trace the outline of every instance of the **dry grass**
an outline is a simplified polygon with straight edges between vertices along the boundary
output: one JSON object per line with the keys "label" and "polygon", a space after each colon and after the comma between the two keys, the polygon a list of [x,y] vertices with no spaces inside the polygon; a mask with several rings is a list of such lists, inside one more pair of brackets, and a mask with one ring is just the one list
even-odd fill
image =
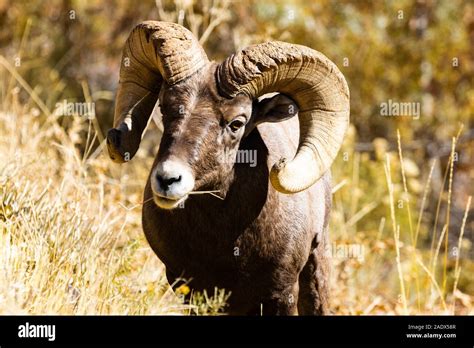
{"label": "dry grass", "polygon": [[[344,186],[335,193],[332,229],[334,243],[344,245],[357,243],[365,250],[363,261],[349,257],[335,258],[333,289],[336,294],[334,304],[337,314],[473,314],[472,272],[473,262],[466,256],[471,244],[463,236],[471,201],[469,196],[457,244],[447,247],[448,217],[440,233],[435,233],[439,223],[439,206],[443,204],[440,196],[434,226],[422,222],[435,163],[431,164],[422,193],[420,189],[419,177],[412,168],[407,172],[405,165],[413,166],[414,162],[404,159],[400,135],[398,133],[398,153],[387,153],[384,147],[376,149],[376,160],[370,160],[367,154],[354,153],[349,161],[339,161],[335,166],[337,180],[346,182]],[[448,199],[448,216],[453,178],[453,161],[449,161],[443,185],[449,177],[448,189],[442,192]],[[363,218],[358,226],[349,223],[353,216],[364,211],[372,212]],[[351,132],[342,150],[352,151],[354,139]],[[451,155],[452,159],[456,148],[454,138]],[[426,242],[432,240],[435,247],[430,249]],[[464,285],[462,290],[456,287],[461,281]],[[378,217],[380,221],[378,226],[374,223]],[[419,236],[424,238],[424,243],[420,243]],[[412,222],[417,215],[416,225]],[[410,192],[410,186],[416,193]],[[391,226],[386,230],[385,225]]]}

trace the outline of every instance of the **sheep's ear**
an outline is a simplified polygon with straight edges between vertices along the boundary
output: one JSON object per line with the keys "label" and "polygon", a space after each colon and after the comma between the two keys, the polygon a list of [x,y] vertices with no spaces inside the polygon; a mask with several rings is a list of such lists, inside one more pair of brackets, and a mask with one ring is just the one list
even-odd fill
{"label": "sheep's ear", "polygon": [[258,102],[256,106],[255,121],[254,119],[255,125],[265,122],[280,122],[286,120],[295,116],[298,112],[298,108],[295,102],[290,98],[282,94],[278,94],[270,98],[264,99]]}
{"label": "sheep's ear", "polygon": [[276,122],[281,122],[291,118],[298,113],[298,108],[295,102],[290,98],[282,94],[276,94],[270,97],[253,101],[251,118],[246,127],[244,137],[251,133],[254,128],[259,124],[267,122],[275,123]]}
{"label": "sheep's ear", "polygon": [[284,121],[293,117],[298,113],[298,108],[295,102],[290,98],[282,94],[277,94],[272,97],[253,102],[252,111],[252,116],[250,122],[246,125],[245,136],[251,133],[254,128],[259,124],[266,122],[270,122],[272,123]]}

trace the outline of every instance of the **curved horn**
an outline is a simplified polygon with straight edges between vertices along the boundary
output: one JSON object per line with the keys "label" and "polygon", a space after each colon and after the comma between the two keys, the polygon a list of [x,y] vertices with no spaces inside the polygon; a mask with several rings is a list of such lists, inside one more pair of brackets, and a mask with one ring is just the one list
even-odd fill
{"label": "curved horn", "polygon": [[138,149],[142,135],[158,98],[159,91],[164,80],[167,84],[172,85],[180,82],[192,75],[210,62],[198,41],[189,30],[175,23],[152,21],[146,21],[136,26],[129,35],[124,48],[120,73],[120,79],[117,93],[114,120],[114,129],[109,130],[107,137],[107,143],[110,157],[116,162],[120,163],[130,160],[135,154]]}
{"label": "curved horn", "polygon": [[330,167],[342,143],[349,121],[349,90],[344,77],[335,64],[322,54],[308,47],[281,42],[268,42],[262,44],[251,46],[229,57],[218,67],[217,74],[218,85],[221,93],[227,97],[233,97],[240,93],[246,94],[253,98],[272,92],[281,92],[291,97],[299,106],[300,140],[295,157],[290,161],[283,157],[271,168],[270,179],[275,189],[283,193],[294,193],[304,190],[314,184]]}

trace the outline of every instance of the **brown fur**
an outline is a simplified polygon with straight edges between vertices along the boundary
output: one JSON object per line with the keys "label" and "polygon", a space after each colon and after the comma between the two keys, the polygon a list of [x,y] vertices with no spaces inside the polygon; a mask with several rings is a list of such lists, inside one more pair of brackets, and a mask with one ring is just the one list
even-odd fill
{"label": "brown fur", "polygon": [[[169,283],[177,285],[177,278],[190,279],[190,286],[195,289],[213,292],[214,287],[223,288],[231,292],[228,310],[230,314],[270,314],[274,315],[307,314],[328,314],[329,262],[324,253],[328,240],[328,219],[331,203],[330,173],[326,174],[315,184],[304,192],[288,195],[277,192],[269,183],[269,168],[282,156],[292,158],[298,145],[298,120],[294,118],[277,123],[265,123],[269,104],[265,101],[258,102],[241,95],[231,99],[224,98],[218,94],[215,77],[215,64],[182,82],[171,86],[164,84],[159,98],[163,117],[164,132],[154,166],[174,155],[186,162],[192,169],[195,179],[195,190],[220,190],[221,200],[209,195],[193,195],[186,200],[184,209],[163,210],[154,204],[149,177],[143,198],[147,201],[143,209],[143,228],[150,246],[166,266]],[[225,149],[257,150],[257,165],[252,167],[245,163],[224,163],[219,160],[219,152]],[[225,126],[241,111],[246,112],[246,129],[238,134],[232,134]]]}

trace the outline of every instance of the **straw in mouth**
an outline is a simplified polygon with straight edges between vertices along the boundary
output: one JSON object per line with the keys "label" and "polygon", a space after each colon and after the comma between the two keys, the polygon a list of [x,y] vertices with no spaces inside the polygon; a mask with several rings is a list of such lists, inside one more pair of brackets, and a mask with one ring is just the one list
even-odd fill
{"label": "straw in mouth", "polygon": [[224,198],[223,198],[217,194],[215,194],[220,192],[220,190],[211,190],[209,191],[192,191],[188,193],[191,194],[209,194],[213,196],[222,200],[224,200]]}
{"label": "straw in mouth", "polygon": [[[222,200],[224,200],[225,199],[217,194],[215,194],[220,192],[220,190],[211,190],[207,191],[192,191],[187,194],[209,194],[213,196]],[[136,204],[131,207],[127,207],[121,203],[118,204],[128,211],[129,211],[134,209],[141,205],[143,205],[153,200],[153,197],[150,198],[142,202]]]}

